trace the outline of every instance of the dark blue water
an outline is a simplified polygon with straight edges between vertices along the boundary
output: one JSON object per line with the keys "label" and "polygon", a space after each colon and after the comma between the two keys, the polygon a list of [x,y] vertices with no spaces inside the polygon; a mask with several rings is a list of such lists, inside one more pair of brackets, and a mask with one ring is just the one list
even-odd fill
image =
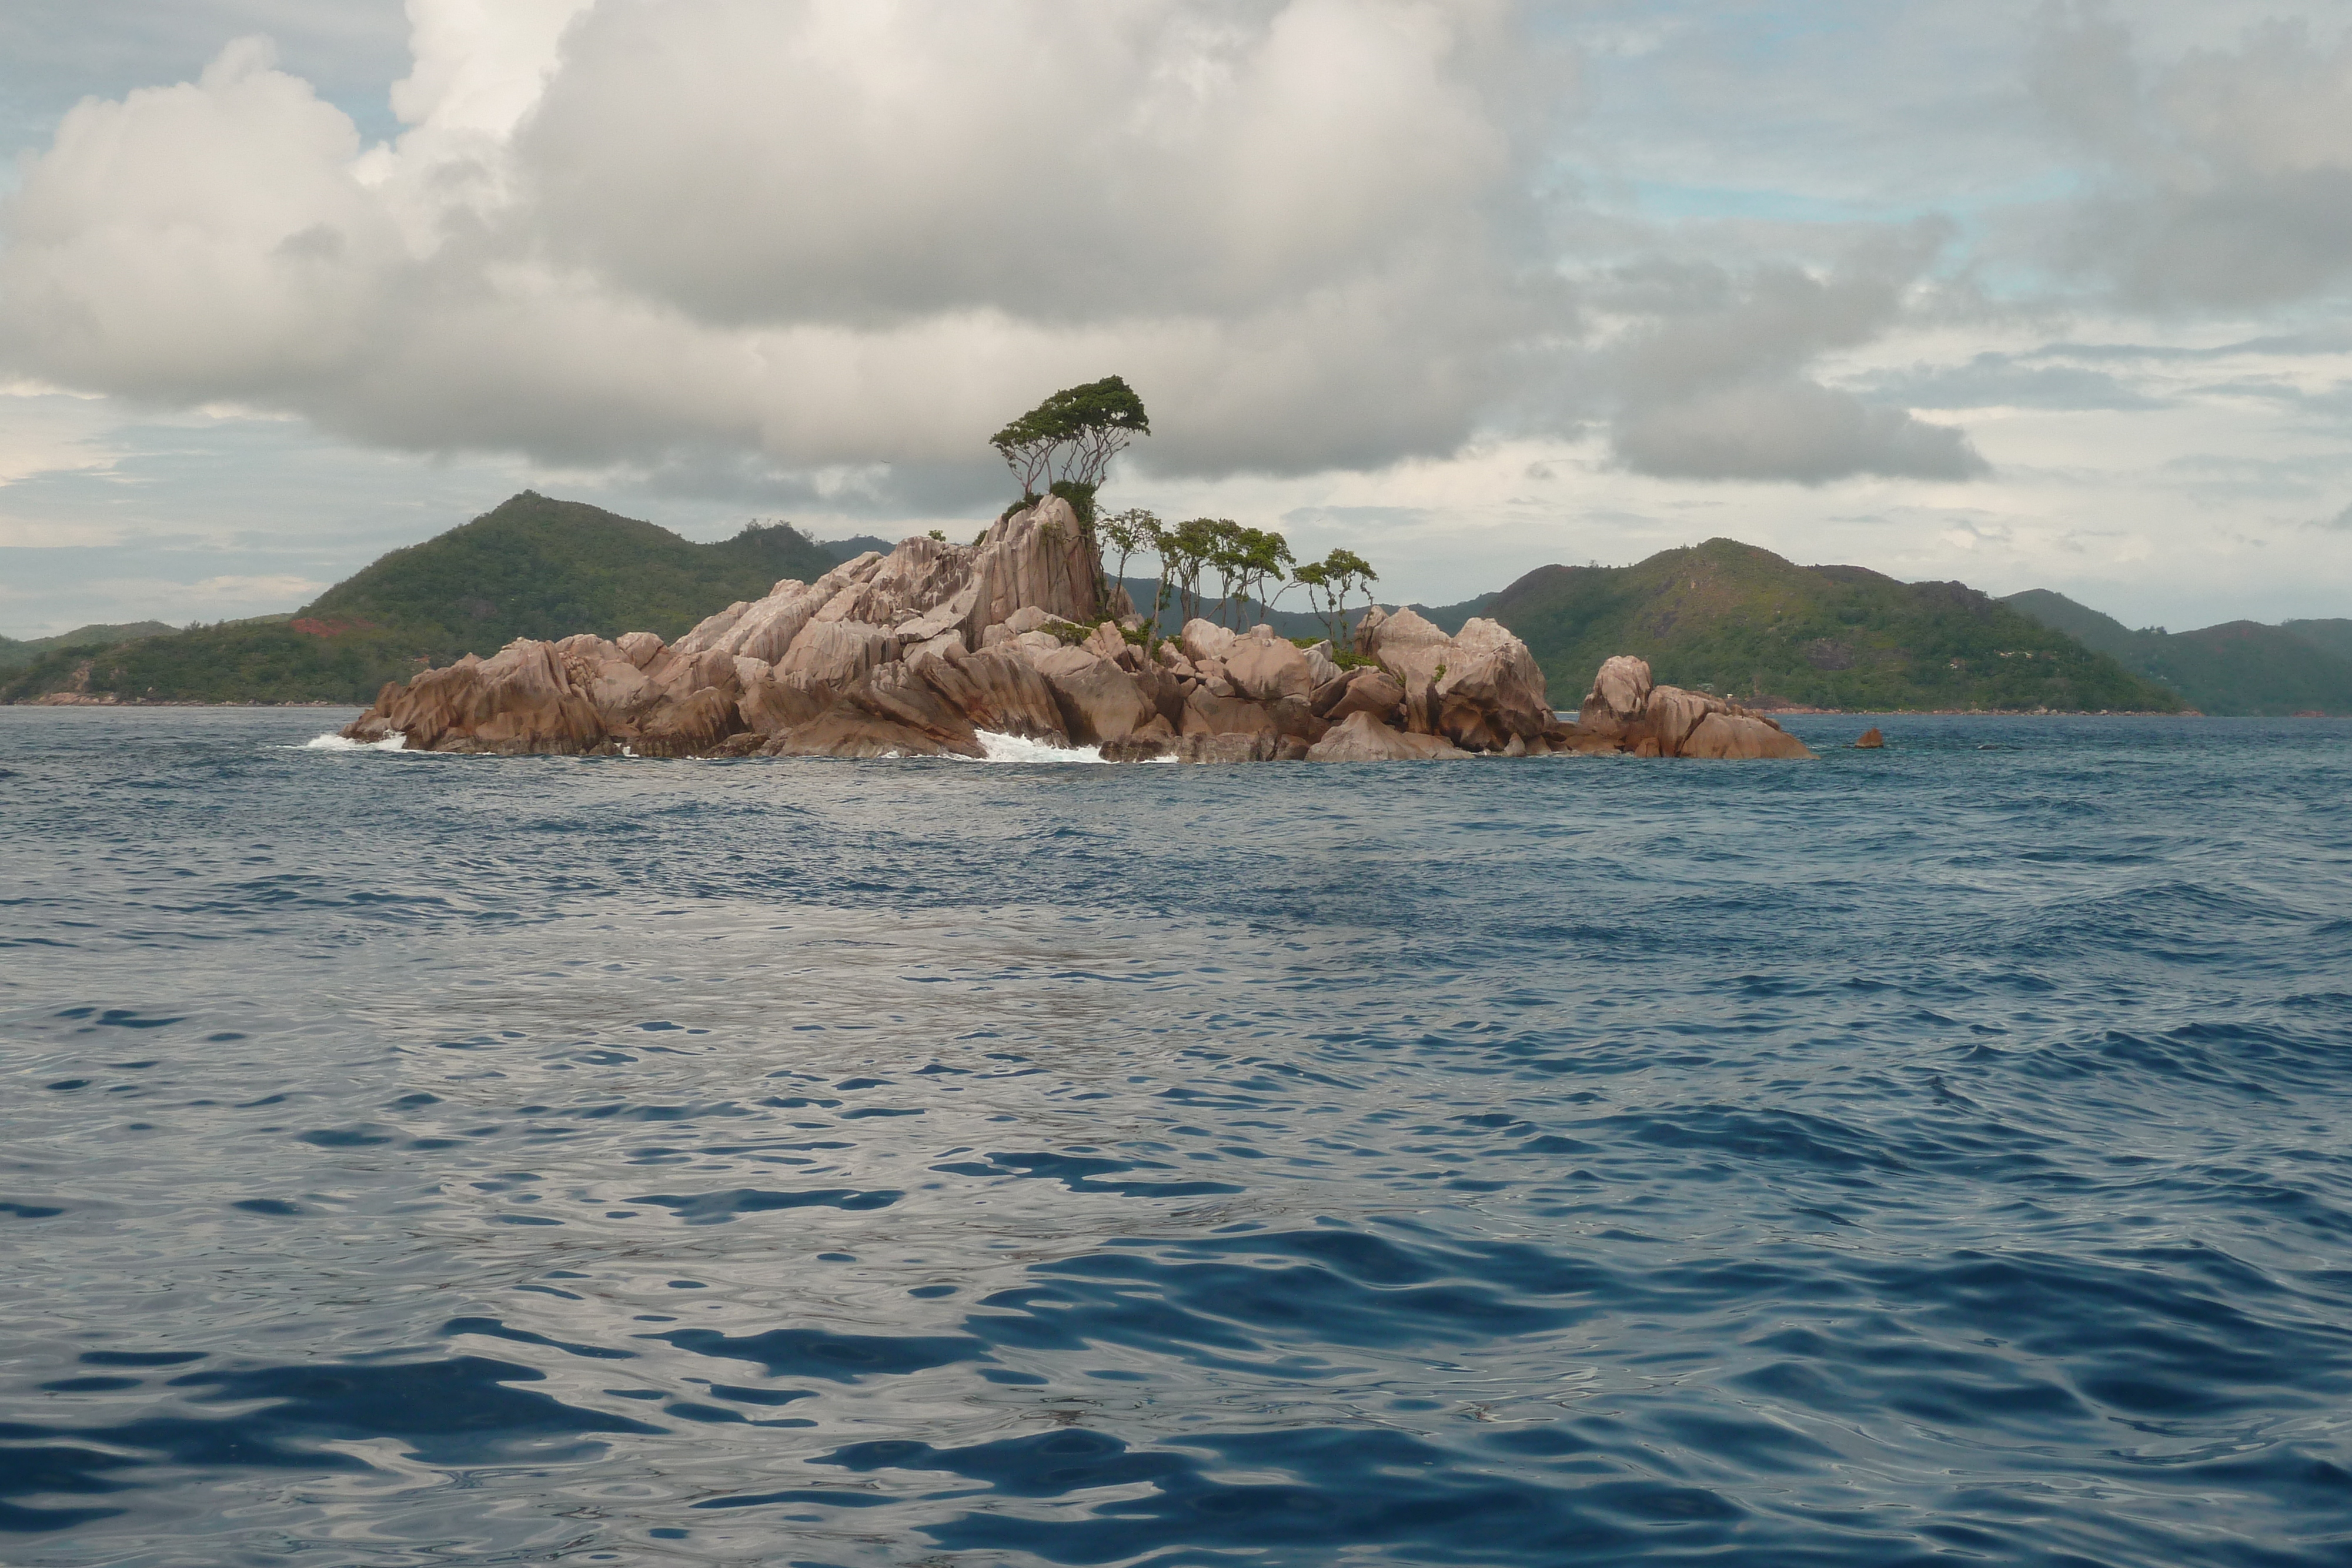
{"label": "dark blue water", "polygon": [[2307,721],[1888,719],[1891,749],[1790,766],[1581,760],[1331,768],[450,758],[300,749],[340,714],[0,710],[0,1551],[8,1564],[1858,1563],[2352,1563],[2352,724]]}

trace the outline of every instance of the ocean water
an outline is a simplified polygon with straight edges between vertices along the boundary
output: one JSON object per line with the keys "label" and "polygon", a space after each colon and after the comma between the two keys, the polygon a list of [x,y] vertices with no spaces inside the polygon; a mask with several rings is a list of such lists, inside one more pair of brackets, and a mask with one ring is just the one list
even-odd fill
{"label": "ocean water", "polygon": [[[0,1560],[12,1565],[1652,1563],[2347,1564],[2352,1541],[2352,724],[2321,721],[1888,718],[1889,749],[1794,765],[1564,760],[1360,768],[457,758],[305,746],[346,716],[309,710],[0,711]],[[1864,721],[1814,716],[1790,726],[1827,745]]]}

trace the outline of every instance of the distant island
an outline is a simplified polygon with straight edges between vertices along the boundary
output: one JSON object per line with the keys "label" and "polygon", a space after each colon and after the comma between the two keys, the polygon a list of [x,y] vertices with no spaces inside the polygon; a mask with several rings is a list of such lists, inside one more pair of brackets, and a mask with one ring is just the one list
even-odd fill
{"label": "distant island", "polygon": [[648,631],[513,641],[487,661],[472,655],[387,685],[341,737],[358,744],[457,753],[803,758],[989,757],[992,741],[1093,747],[1108,762],[1380,762],[1619,752],[1647,758],[1803,758],[1813,754],[1771,718],[1719,697],[1657,684],[1642,660],[1613,656],[1599,669],[1574,723],[1562,721],[1528,645],[1493,620],[1473,617],[1451,634],[1409,609],[1369,608],[1355,619],[1349,645],[1286,637],[1266,622],[1234,627],[1192,615],[1175,637],[1162,637],[1105,572],[1087,517],[1064,495],[1029,495],[967,546],[932,536],[859,556],[811,581],[786,579],[760,599],[733,603],[672,642]]}
{"label": "distant island", "polygon": [[2140,677],[2178,693],[2188,705],[2204,713],[2224,715],[2352,714],[2352,619],[2290,621],[2275,626],[2241,620],[2178,634],[2158,628],[2136,630],[2052,591],[2034,590],[2007,596],[2002,602],[2116,662]]}
{"label": "distant island", "polygon": [[7,678],[7,672],[22,669],[54,653],[69,649],[107,648],[146,638],[176,634],[182,629],[152,620],[125,623],[90,623],[51,637],[21,640],[0,636],[0,681]]}
{"label": "distant island", "polygon": [[[2352,621],[2304,621],[2275,628],[2241,622],[2179,634],[2134,630],[2047,590],[1995,599],[1961,582],[1903,582],[1855,565],[1800,566],[1759,548],[1720,538],[1621,567],[1546,565],[1495,592],[1449,606],[1405,606],[1449,636],[1480,618],[1520,639],[1552,688],[1576,691],[1605,660],[1622,653],[1644,661],[1659,682],[1754,710],[2352,714]],[[369,703],[384,684],[530,640],[645,632],[673,640],[730,604],[759,600],[782,580],[813,582],[851,559],[899,548],[874,536],[824,545],[787,524],[751,525],[730,539],[698,545],[654,524],[525,491],[470,522],[383,557],[294,612],[175,631],[153,622],[88,628],[32,643],[0,639],[0,703]],[[1058,497],[1087,542],[1082,569],[1142,617],[1147,638],[1176,637],[1190,620],[1270,628],[1283,637],[1349,645],[1373,601],[1374,569],[1345,549],[1301,564],[1280,534],[1212,517],[1169,525],[1139,509],[1097,516],[1097,492],[1110,455],[1150,427],[1139,402],[1118,377],[1057,392],[992,438],[1024,490],[1013,511]],[[1137,558],[1159,560],[1157,579],[1128,574]]]}
{"label": "distant island", "polygon": [[482,517],[417,545],[392,551],[292,613],[175,631],[153,626],[87,629],[95,634],[53,639],[14,672],[0,667],[0,701],[21,703],[61,695],[104,701],[365,704],[384,682],[474,653],[486,655],[519,637],[559,635],[583,627],[647,628],[673,637],[729,601],[762,593],[782,576],[817,576],[838,563],[835,554],[787,525],[751,526],[727,541],[699,545],[653,524],[525,491]]}
{"label": "distant island", "polygon": [[[1475,614],[1492,618],[1525,640],[1555,688],[1576,689],[1609,653],[1634,653],[1674,685],[1729,695],[1762,711],[2099,711],[2352,714],[2352,621],[2302,621],[2273,628],[2244,622],[2189,633],[2139,632],[2042,590],[1996,600],[1959,584],[1907,584],[1854,567],[1800,567],[1760,549],[1722,538],[1621,568],[1542,567],[1495,594],[1415,611],[1449,632]],[[386,556],[291,613],[178,631],[155,622],[94,627],[39,641],[0,640],[0,703],[66,696],[119,702],[367,704],[383,682],[473,653],[487,658],[512,640],[645,630],[673,637],[727,603],[764,593],[780,578],[813,579],[883,541],[866,538],[824,545],[783,524],[751,528],[710,545],[587,505],[524,492],[469,523]],[[1294,637],[1321,624],[1305,611],[1272,611],[1237,596],[1234,617],[1261,617]],[[1128,577],[1121,583],[1149,608],[1150,580]],[[1158,629],[1171,634],[1182,624],[1171,604]],[[1213,621],[1228,607],[1217,595],[1203,603]]]}

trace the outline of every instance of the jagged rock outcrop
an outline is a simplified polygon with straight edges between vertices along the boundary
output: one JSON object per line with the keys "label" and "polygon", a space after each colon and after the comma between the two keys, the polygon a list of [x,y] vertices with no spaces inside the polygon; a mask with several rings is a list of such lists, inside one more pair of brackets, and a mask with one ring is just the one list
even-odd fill
{"label": "jagged rock outcrop", "polygon": [[1056,695],[1029,660],[1012,648],[1001,647],[959,657],[916,661],[914,666],[941,696],[961,707],[979,729],[1032,738],[1058,747],[1067,747],[1071,742]]}
{"label": "jagged rock outcrop", "polygon": [[1083,646],[1061,646],[1038,655],[1032,665],[1054,692],[1071,738],[1083,746],[1126,740],[1148,725],[1163,722],[1155,705],[1145,695],[1136,679],[1116,663]]}
{"label": "jagged rock outcrop", "polygon": [[[843,688],[870,670],[897,657],[897,641],[887,628],[872,622],[844,619],[810,621],[773,667],[777,676],[815,685]],[[844,592],[861,592],[864,585],[856,585]]]}
{"label": "jagged rock outcrop", "polygon": [[1444,672],[1433,689],[1437,731],[1461,746],[1478,750],[1505,750],[1515,737],[1524,743],[1548,735],[1558,726],[1541,672],[1525,643],[1495,621],[1472,617],[1454,638]]}
{"label": "jagged rock outcrop", "polygon": [[1305,760],[1316,762],[1348,762],[1465,758],[1471,755],[1440,737],[1396,731],[1369,712],[1358,711],[1336,727],[1307,751]]}
{"label": "jagged rock outcrop", "polygon": [[344,733],[358,738],[379,739],[397,731],[416,749],[458,749],[505,754],[573,753],[593,749],[607,733],[606,718],[572,678],[574,671],[552,643],[519,640],[488,661],[470,655],[448,667],[423,672],[404,685],[387,684],[373,708]]}
{"label": "jagged rock outcrop", "polygon": [[1099,618],[1097,593],[1099,566],[1090,559],[1083,533],[1067,501],[1050,496],[1034,507],[1009,514],[992,526],[973,551],[969,582],[943,604],[971,646],[983,646],[985,632],[1025,607],[1076,623],[1090,624]]}
{"label": "jagged rock outcrop", "polygon": [[1377,666],[1364,666],[1343,674],[1337,685],[1318,689],[1317,708],[1321,716],[1335,724],[1359,713],[1381,716],[1398,713],[1403,702],[1404,689],[1395,677]]}
{"label": "jagged rock outcrop", "polygon": [[1307,653],[1263,623],[1245,633],[1233,637],[1222,656],[1226,679],[1241,695],[1265,704],[1290,698],[1304,701],[1310,697],[1318,683]]}
{"label": "jagged rock outcrop", "polygon": [[1578,749],[1612,749],[1639,756],[1706,758],[1721,759],[1811,758],[1814,754],[1801,741],[1781,730],[1777,721],[1713,695],[1654,684],[1648,664],[1640,659],[1620,654],[1604,662],[1581,705],[1578,722],[1570,738]]}
{"label": "jagged rock outcrop", "polygon": [[1194,619],[1173,639],[1154,643],[1120,595],[1106,599],[1075,514],[1057,497],[1004,516],[972,546],[919,538],[844,563],[811,582],[785,580],[763,599],[730,605],[668,645],[650,632],[524,642],[387,686],[345,736],[373,742],[397,732],[413,749],[741,757],[984,757],[990,734],[1098,747],[1108,759],[1383,761],[1619,750],[1655,756],[1766,757],[1811,755],[1769,719],[1709,696],[1654,685],[1640,660],[1609,660],[1572,726],[1551,709],[1542,674],[1524,643],[1497,622],[1474,619],[1451,636],[1410,609],[1367,613],[1349,656],[1322,643],[1303,649],[1265,624],[1239,632]]}
{"label": "jagged rock outcrop", "polygon": [[1439,708],[1435,686],[1449,670],[1448,658],[1453,651],[1453,638],[1408,607],[1389,615],[1367,615],[1358,630],[1359,648],[1401,684],[1406,726],[1413,734],[1436,735]]}

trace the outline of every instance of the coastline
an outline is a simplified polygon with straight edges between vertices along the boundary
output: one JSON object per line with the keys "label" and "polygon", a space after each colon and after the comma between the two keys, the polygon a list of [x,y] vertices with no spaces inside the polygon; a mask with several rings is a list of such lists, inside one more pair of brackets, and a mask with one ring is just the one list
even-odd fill
{"label": "coastline", "polygon": [[[2286,715],[2210,715],[2189,709],[2177,711],[2100,709],[1890,708],[1843,709],[1793,706],[1768,710],[1775,716],[1864,717],[1888,716],[2112,717],[2191,718],[2223,717],[2345,718],[2352,716],[2304,713]],[[111,695],[100,695],[50,694],[40,697],[0,704],[2,707],[285,709],[365,709],[364,702],[325,699],[271,701],[205,701],[194,699],[119,698]],[[1574,720],[1575,712],[1557,710],[1565,720]]]}

